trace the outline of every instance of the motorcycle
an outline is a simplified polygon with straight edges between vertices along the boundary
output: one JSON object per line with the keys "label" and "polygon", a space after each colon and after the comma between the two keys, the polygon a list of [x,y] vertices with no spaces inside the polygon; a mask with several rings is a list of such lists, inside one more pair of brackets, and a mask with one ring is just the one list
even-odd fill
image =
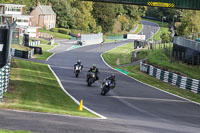
{"label": "motorcycle", "polygon": [[75,65],[74,71],[76,79],[79,75],[81,71],[81,67],[82,66],[78,65],[76,67]]}
{"label": "motorcycle", "polygon": [[87,74],[87,85],[90,86],[96,81],[96,77],[95,73],[91,72]]}
{"label": "motorcycle", "polygon": [[101,95],[105,96],[106,94],[107,93],[111,90],[109,89],[114,89],[115,88],[115,84],[110,81],[112,80],[105,80],[103,83],[101,89],[102,87],[101,94]]}

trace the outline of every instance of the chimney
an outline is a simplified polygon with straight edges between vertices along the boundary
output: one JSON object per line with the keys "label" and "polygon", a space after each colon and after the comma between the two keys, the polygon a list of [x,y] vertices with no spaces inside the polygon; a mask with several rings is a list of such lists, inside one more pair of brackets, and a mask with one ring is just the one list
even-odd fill
{"label": "chimney", "polygon": [[52,7],[52,3],[49,3],[49,6]]}

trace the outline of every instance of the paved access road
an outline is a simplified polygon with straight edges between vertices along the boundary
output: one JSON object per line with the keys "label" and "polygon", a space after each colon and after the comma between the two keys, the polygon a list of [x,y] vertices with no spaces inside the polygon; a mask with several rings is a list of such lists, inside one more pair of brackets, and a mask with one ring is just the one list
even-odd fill
{"label": "paved access road", "polygon": [[[64,50],[70,46],[68,45],[64,48],[57,50],[57,54],[56,54],[46,62],[50,65],[60,79],[65,89],[78,100],[83,99],[84,105],[93,110],[108,118],[107,120],[93,119],[89,119],[73,117],[50,115],[46,114],[28,113],[8,111],[0,111],[0,128],[24,130],[29,130],[37,132],[44,132],[51,133],[60,132],[67,133],[65,132],[74,133],[117,133],[162,133],[199,133],[200,129],[200,106],[182,99],[152,88],[111,69],[105,65],[100,56],[103,52],[129,42],[130,41],[120,42],[116,44],[112,43],[106,44],[102,47],[99,45],[94,45],[83,47],[69,51]],[[117,85],[115,89],[111,91],[105,96],[100,96],[100,85],[103,79],[112,73],[115,73],[117,80]],[[96,64],[100,71],[100,80],[98,81],[89,88],[86,84],[86,77],[87,71],[92,64]],[[79,59],[81,59],[84,66],[84,69],[79,78],[75,78],[73,71],[73,64]],[[153,23],[142,21],[142,23],[145,23],[142,33],[150,36],[150,32],[153,28],[158,29]]]}

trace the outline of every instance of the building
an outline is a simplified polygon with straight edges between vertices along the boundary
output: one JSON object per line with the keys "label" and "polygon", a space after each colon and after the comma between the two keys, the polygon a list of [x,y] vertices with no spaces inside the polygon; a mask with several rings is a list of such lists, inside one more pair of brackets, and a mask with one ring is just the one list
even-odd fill
{"label": "building", "polygon": [[16,29],[20,32],[18,33],[23,33],[29,31],[31,31],[27,33],[30,33],[30,37],[36,37],[37,39],[37,29],[40,27],[37,27],[31,26],[31,23],[30,18],[33,16],[27,15],[23,15],[23,8],[25,5],[8,4],[0,4],[0,27],[5,27],[6,25],[6,20],[7,20],[11,23],[12,23],[16,20],[17,25]]}
{"label": "building", "polygon": [[53,10],[51,6],[51,4],[47,5],[41,5],[39,1],[38,3],[37,6],[35,9],[34,8],[30,14],[32,16],[33,16],[31,19],[32,24],[35,26],[39,26],[39,27],[48,29],[48,30],[52,28],[55,28],[56,22],[56,14]]}

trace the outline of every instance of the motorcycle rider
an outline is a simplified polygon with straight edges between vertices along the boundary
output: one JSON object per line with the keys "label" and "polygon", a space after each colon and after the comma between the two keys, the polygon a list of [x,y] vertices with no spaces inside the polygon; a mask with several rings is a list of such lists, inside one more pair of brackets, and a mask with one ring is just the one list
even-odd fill
{"label": "motorcycle rider", "polygon": [[[92,72],[95,73],[96,80],[100,79],[99,78],[98,75],[99,71],[95,64],[92,64],[94,65],[90,68],[88,72]],[[87,77],[87,81],[89,77],[89,76],[88,74]]]}
{"label": "motorcycle rider", "polygon": [[111,81],[111,85],[112,89],[115,88],[116,84],[115,81],[116,81],[115,77],[117,77],[113,74],[111,74],[111,75],[105,78],[103,83],[102,84],[102,88],[106,80],[110,80]]}
{"label": "motorcycle rider", "polygon": [[74,72],[76,67],[77,66],[81,66],[81,71],[83,69],[83,65],[81,64],[81,60],[78,60],[76,64],[74,64]]}

